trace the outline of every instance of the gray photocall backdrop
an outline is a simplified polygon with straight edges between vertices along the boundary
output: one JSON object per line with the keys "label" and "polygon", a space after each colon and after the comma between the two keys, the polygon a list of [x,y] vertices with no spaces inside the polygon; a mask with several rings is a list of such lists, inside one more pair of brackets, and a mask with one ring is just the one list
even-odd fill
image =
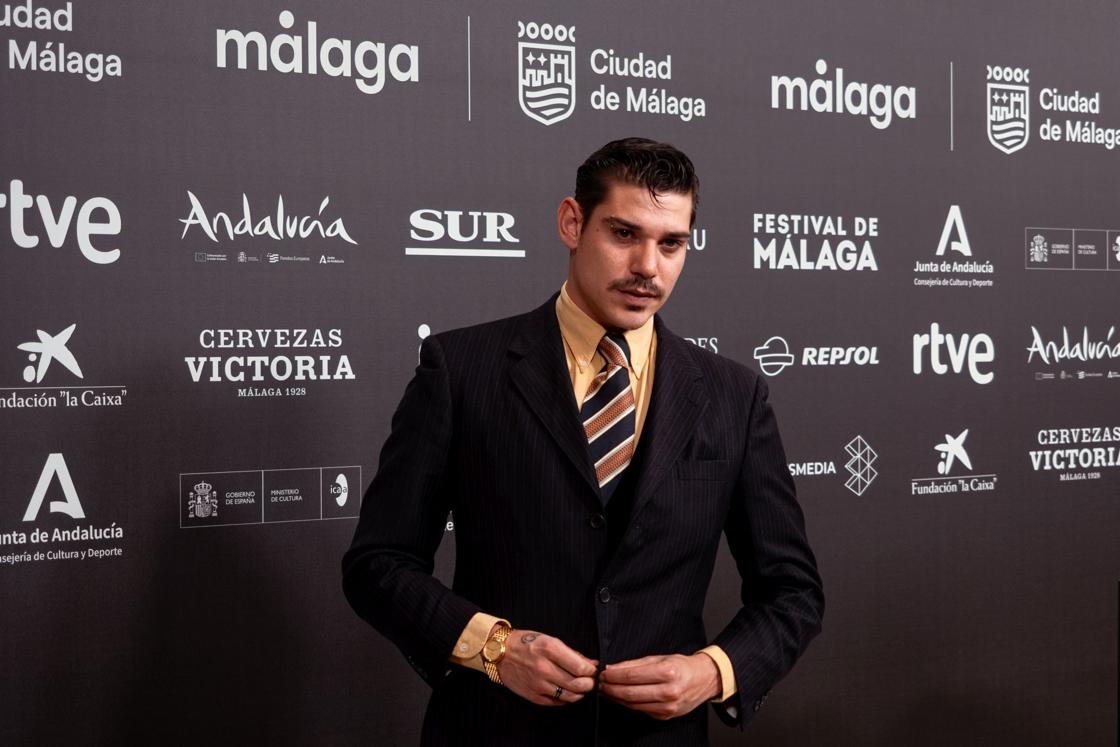
{"label": "gray photocall backdrop", "polygon": [[[0,205],[3,320],[0,330],[0,739],[5,744],[414,744],[428,692],[396,650],[349,611],[340,590],[339,561],[423,335],[532,309],[560,286],[567,268],[553,213],[584,156],[609,139],[638,134],[671,141],[692,155],[702,179],[702,201],[685,271],[664,315],[672,330],[766,375],[829,597],[824,631],[744,734],[713,724],[713,743],[775,745],[1108,745],[1116,742],[1120,444],[1120,215],[1116,211],[1120,95],[1115,2],[582,3],[508,2],[177,2],[28,0],[1,3]],[[737,604],[739,579],[725,554],[709,593],[708,628],[718,630]],[[450,579],[455,531],[450,522],[436,572]]]}

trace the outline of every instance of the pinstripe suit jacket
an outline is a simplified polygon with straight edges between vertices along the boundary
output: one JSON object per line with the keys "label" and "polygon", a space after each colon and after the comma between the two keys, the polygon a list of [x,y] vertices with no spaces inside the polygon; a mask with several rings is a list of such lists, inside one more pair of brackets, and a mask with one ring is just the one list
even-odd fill
{"label": "pinstripe suit jacket", "polygon": [[[574,705],[550,708],[532,705],[474,671],[448,664],[448,657],[468,621],[479,610],[509,619],[517,627],[553,634],[587,656],[609,663],[653,654],[692,653],[710,642],[720,645],[732,661],[739,691],[727,702],[737,710],[737,719],[717,706],[724,721],[745,723],[819,630],[823,607],[822,589],[763,380],[747,368],[693,346],[655,320],[658,339],[654,386],[632,479],[633,499],[627,527],[613,527],[618,546],[611,552],[595,478],[565,363],[554,298],[529,314],[428,337],[421,350],[421,362],[395,414],[375,478],[365,496],[354,540],[343,561],[344,589],[353,609],[400,648],[414,669],[434,688],[424,724],[423,744],[706,744],[707,720],[704,707],[680,719],[657,721],[593,695]],[[743,579],[741,608],[719,633],[709,640],[701,615],[722,532]],[[449,510],[454,512],[456,564],[452,589],[432,577],[433,560]]]}

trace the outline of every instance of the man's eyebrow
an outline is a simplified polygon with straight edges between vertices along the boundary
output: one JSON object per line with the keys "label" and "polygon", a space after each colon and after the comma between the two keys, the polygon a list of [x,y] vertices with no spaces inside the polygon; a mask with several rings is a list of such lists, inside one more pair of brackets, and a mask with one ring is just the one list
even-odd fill
{"label": "man's eyebrow", "polygon": [[623,219],[616,216],[610,215],[605,218],[605,222],[613,226],[619,226],[636,232],[641,229],[641,225]]}
{"label": "man's eyebrow", "polygon": [[[642,233],[642,225],[612,215],[604,217],[604,221],[613,227],[619,227],[627,229],[635,233]],[[687,240],[691,239],[691,232],[685,231],[675,231],[664,234],[661,238],[663,240],[669,239],[674,240]]]}

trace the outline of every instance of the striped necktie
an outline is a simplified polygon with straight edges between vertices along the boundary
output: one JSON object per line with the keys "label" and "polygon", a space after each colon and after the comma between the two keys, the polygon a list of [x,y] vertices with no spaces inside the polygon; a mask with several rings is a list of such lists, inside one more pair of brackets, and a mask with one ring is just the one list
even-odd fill
{"label": "striped necktie", "polygon": [[633,457],[636,419],[635,402],[629,378],[629,347],[622,334],[609,333],[599,342],[598,351],[606,361],[590,385],[581,407],[580,415],[589,444],[603,503],[607,502],[621,481],[621,475]]}

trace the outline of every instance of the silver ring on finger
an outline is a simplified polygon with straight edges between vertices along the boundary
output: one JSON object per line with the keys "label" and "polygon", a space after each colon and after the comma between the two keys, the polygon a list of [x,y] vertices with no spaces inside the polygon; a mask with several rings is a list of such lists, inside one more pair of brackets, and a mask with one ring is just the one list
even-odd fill
{"label": "silver ring on finger", "polygon": [[560,700],[564,692],[563,687],[558,686],[555,691],[553,695],[553,700]]}

